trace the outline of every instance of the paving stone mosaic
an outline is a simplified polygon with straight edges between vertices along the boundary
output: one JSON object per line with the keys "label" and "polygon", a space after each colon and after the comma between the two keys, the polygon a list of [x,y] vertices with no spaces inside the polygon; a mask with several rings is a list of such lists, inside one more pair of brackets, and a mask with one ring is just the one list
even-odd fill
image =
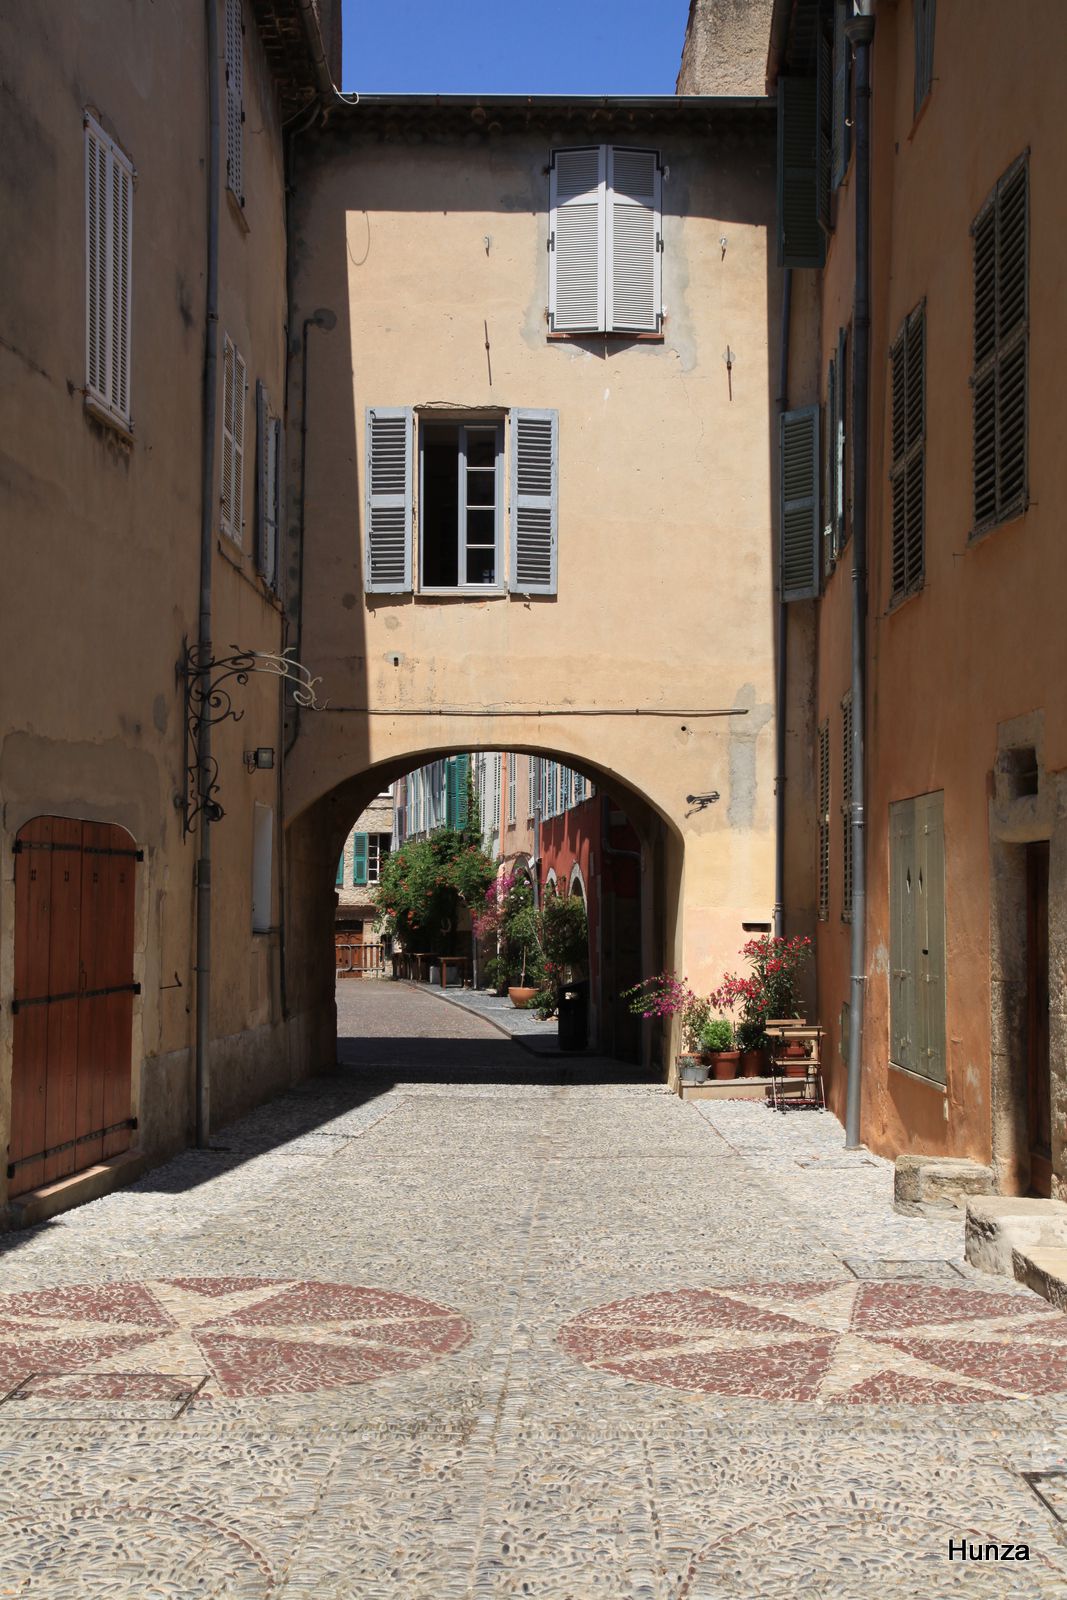
{"label": "paving stone mosaic", "polygon": [[[963,1263],[960,1219],[901,1218],[892,1209],[892,1167],[865,1152],[844,1152],[840,1125],[823,1113],[779,1116],[756,1104],[682,1101],[607,1062],[532,1058],[472,1014],[401,984],[343,985],[338,1071],[296,1089],[124,1191],[32,1231],[0,1238],[0,1365],[17,1397],[0,1404],[0,1592],[59,1600],[283,1596],[290,1600],[687,1600],[1067,1594],[1067,1530],[1054,1513],[1067,1467],[1067,1319],[1022,1287],[976,1274]],[[1031,1560],[1009,1566],[949,1562],[948,1540],[1026,1543]]]}

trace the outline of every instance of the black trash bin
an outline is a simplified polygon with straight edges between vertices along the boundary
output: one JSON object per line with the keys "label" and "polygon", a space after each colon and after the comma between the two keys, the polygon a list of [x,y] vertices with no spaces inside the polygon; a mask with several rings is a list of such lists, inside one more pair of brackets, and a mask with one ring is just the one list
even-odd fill
{"label": "black trash bin", "polygon": [[560,986],[558,993],[558,1046],[561,1051],[577,1051],[586,1049],[588,1039],[589,980],[581,980]]}

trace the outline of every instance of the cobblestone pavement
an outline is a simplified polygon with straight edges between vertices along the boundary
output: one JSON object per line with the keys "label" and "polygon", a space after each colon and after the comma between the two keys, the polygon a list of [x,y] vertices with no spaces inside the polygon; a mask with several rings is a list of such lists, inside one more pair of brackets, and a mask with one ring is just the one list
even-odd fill
{"label": "cobblestone pavement", "polygon": [[[844,1149],[831,1116],[678,1099],[603,1061],[534,1059],[470,1014],[400,984],[347,985],[342,994],[341,1067],[216,1135],[216,1151],[184,1154],[131,1188],[29,1233],[5,1237],[0,1285],[0,1595],[317,1600],[767,1600],[922,1596],[1062,1596],[1067,1590],[1067,1453],[1067,1320],[1029,1292],[961,1265],[959,1224],[894,1215],[889,1164]],[[949,1540],[1029,1546],[1029,1563],[949,1562]]]}

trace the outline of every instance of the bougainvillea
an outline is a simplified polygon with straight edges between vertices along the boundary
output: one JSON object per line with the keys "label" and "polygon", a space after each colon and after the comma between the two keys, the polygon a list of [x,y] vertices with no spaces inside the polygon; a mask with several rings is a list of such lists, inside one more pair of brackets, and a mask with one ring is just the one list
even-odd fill
{"label": "bougainvillea", "polygon": [[402,935],[410,947],[421,941],[431,947],[448,928],[454,927],[460,905],[472,907],[482,904],[496,865],[467,831],[441,827],[425,838],[408,841],[383,861],[380,881],[372,896],[385,935]]}
{"label": "bougainvillea", "polygon": [[662,1020],[679,1016],[685,1049],[695,1052],[699,1050],[701,1032],[711,1018],[712,999],[699,996],[689,986],[687,979],[669,971],[648,978],[622,993],[621,998],[628,1001],[631,1014],[646,1020]]}
{"label": "bougainvillea", "polygon": [[786,1018],[798,1015],[802,997],[803,974],[812,957],[812,941],[806,935],[787,939],[765,935],[745,942],[740,952],[750,962],[751,972],[747,975],[727,973],[710,998],[714,1009],[739,1013],[738,1039],[742,1049],[759,1049],[765,1042],[766,1023],[769,1018]]}

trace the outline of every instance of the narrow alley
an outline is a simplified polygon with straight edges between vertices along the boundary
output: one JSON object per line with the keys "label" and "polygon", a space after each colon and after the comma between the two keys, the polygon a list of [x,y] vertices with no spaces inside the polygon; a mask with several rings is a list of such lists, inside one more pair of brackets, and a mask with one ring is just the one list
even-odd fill
{"label": "narrow alley", "polygon": [[[460,1008],[403,984],[365,982],[342,987],[338,1073],[307,1082],[121,1192],[5,1239],[0,1316],[0,1495],[17,1531],[5,1539],[2,1593],[58,1597],[280,1596],[310,1600],[622,1600],[949,1595],[1059,1596],[1067,1583],[1063,1485],[1067,1459],[1067,1319],[1027,1291],[964,1266],[959,1214],[937,1222],[893,1213],[891,1163],[842,1148],[841,1125],[827,1112],[781,1115],[745,1102],[685,1102],[612,1062],[534,1056]],[[1009,1567],[948,1561],[949,1539],[1028,1546],[1029,1561]]]}

